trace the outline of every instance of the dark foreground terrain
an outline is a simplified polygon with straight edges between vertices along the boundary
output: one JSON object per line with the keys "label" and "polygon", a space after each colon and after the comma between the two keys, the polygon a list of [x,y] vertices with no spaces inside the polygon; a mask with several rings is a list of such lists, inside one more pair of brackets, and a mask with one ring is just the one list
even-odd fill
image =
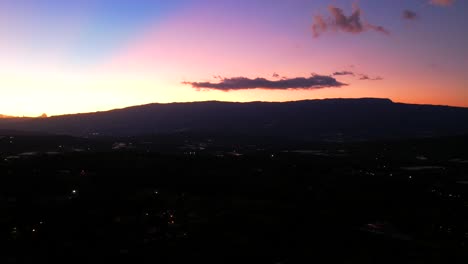
{"label": "dark foreground terrain", "polygon": [[42,261],[46,263],[110,263],[123,261],[131,263],[211,262],[230,263],[466,263],[468,255],[468,137],[431,138],[416,140],[354,143],[280,144],[252,144],[247,140],[237,143],[200,137],[171,140],[171,138],[138,138],[86,140],[51,136],[34,137],[24,136],[6,136],[1,139],[0,183],[0,263],[30,263]]}
{"label": "dark foreground terrain", "polygon": [[345,139],[349,141],[370,140],[428,137],[452,136],[468,134],[468,108],[444,106],[396,103],[388,99],[374,98],[362,98],[360,99],[331,99],[282,102],[256,102],[240,103],[215,101],[142,105],[102,112],[55,116],[47,118],[8,118],[0,119],[0,130],[14,130],[32,133],[73,135],[78,137],[109,136],[139,136],[149,134],[170,134],[182,132],[208,134],[229,134],[256,137],[274,137],[308,141]]}

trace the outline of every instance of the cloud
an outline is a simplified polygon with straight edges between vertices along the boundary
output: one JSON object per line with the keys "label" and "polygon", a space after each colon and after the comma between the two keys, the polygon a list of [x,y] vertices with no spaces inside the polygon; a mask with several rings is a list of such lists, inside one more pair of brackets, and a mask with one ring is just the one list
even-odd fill
{"label": "cloud", "polygon": [[335,76],[339,76],[350,75],[354,76],[355,74],[353,72],[349,71],[338,71],[340,72],[335,72],[331,75]]}
{"label": "cloud", "polygon": [[372,78],[365,74],[359,74],[359,80],[363,80],[378,81],[383,80],[383,78],[379,76],[375,77]]}
{"label": "cloud", "polygon": [[377,32],[382,33],[386,35],[390,35],[390,33],[387,29],[382,26],[378,26],[370,24],[367,24],[367,26],[368,28]]}
{"label": "cloud", "polygon": [[416,14],[414,11],[408,10],[404,10],[402,15],[403,19],[412,20],[414,20],[418,18],[417,12]]}
{"label": "cloud", "polygon": [[183,82],[183,84],[191,85],[193,88],[200,89],[209,89],[225,91],[237,90],[256,89],[282,90],[299,89],[319,89],[331,87],[337,87],[346,86],[346,84],[339,82],[334,78],[329,76],[315,75],[308,78],[301,77],[284,79],[275,81],[268,80],[264,78],[258,78],[252,79],[244,77],[224,78],[219,83],[205,82]]}
{"label": "cloud", "polygon": [[387,29],[382,26],[375,25],[368,23],[363,22],[361,18],[361,10],[356,4],[352,13],[349,17],[345,15],[342,9],[334,6],[329,6],[328,11],[329,9],[330,17],[325,17],[321,15],[314,16],[314,22],[312,26],[313,34],[314,37],[318,37],[322,34],[330,30],[336,31],[340,31],[353,34],[357,34],[365,32],[370,30],[374,31],[388,35],[390,33]]}
{"label": "cloud", "polygon": [[379,76],[375,77],[370,77],[370,76],[366,74],[349,71],[343,70],[345,71],[338,71],[333,73],[332,76],[345,76],[347,75],[356,77],[359,80],[367,80],[374,81],[383,80],[383,78]]}
{"label": "cloud", "polygon": [[328,29],[328,25],[327,23],[321,15],[318,15],[314,17],[314,23],[312,27],[314,37],[319,37],[322,33],[327,31]]}
{"label": "cloud", "polygon": [[455,3],[456,0],[430,0],[429,3],[434,5],[441,6],[450,6]]}

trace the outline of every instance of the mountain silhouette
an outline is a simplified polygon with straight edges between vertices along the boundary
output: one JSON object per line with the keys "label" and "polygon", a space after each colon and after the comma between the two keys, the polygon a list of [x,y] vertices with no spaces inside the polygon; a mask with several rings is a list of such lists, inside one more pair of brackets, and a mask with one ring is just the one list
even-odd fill
{"label": "mountain silhouette", "polygon": [[388,99],[363,98],[361,99],[332,99],[285,102],[256,102],[242,103],[211,101],[201,102],[158,104],[149,104],[102,112],[58,116],[34,119],[8,119],[0,120],[0,130],[30,131],[51,134],[60,134],[84,137],[91,135],[114,136],[134,136],[154,134],[188,133],[227,134],[245,136],[263,136],[303,140],[323,140],[339,138],[353,140],[459,135],[468,133],[468,108],[442,106],[395,103]]}

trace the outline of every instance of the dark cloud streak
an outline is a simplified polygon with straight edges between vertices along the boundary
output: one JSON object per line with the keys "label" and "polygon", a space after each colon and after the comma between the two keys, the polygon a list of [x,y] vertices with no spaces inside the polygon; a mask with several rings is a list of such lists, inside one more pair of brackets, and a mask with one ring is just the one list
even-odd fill
{"label": "dark cloud streak", "polygon": [[349,75],[354,76],[355,74],[353,72],[349,71],[338,71],[340,72],[335,72],[334,71],[333,76],[340,76]]}
{"label": "dark cloud streak", "polygon": [[342,71],[338,71],[333,73],[332,76],[351,76],[355,77],[359,80],[363,80],[376,81],[383,80],[383,78],[379,76],[375,77],[370,77],[370,76],[366,74],[353,72],[351,71],[344,70]]}
{"label": "dark cloud streak", "polygon": [[339,87],[348,85],[338,81],[334,78],[330,76],[315,75],[308,78],[301,77],[284,79],[275,81],[264,79],[266,78],[258,78],[252,79],[244,77],[226,78],[222,79],[220,83],[204,82],[184,82],[183,84],[191,85],[193,88],[200,89],[208,89],[226,91],[236,90],[257,89],[282,90],[301,89],[319,89],[333,87]]}

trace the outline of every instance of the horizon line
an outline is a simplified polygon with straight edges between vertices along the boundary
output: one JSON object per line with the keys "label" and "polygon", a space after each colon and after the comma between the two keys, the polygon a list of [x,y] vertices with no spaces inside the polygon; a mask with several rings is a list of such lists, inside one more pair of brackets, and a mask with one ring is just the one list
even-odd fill
{"label": "horizon line", "polygon": [[368,99],[385,100],[389,101],[394,104],[422,105],[433,106],[445,107],[462,108],[468,108],[468,106],[462,106],[450,105],[438,104],[418,103],[396,102],[390,98],[376,97],[330,97],[332,98],[303,99],[299,100],[279,101],[265,101],[261,100],[245,101],[233,101],[211,100],[187,101],[159,102],[147,103],[136,105],[132,105],[101,110],[96,111],[84,112],[68,113],[53,115],[48,116],[46,113],[36,116],[20,116],[8,115],[0,114],[0,119],[36,119],[57,117],[75,115],[79,115],[99,113],[103,113],[112,111],[121,110],[137,107],[153,105],[165,105],[176,104],[199,103],[217,102],[222,103],[235,103],[239,104],[258,103],[290,103],[297,102],[314,101],[337,100],[361,100]]}

